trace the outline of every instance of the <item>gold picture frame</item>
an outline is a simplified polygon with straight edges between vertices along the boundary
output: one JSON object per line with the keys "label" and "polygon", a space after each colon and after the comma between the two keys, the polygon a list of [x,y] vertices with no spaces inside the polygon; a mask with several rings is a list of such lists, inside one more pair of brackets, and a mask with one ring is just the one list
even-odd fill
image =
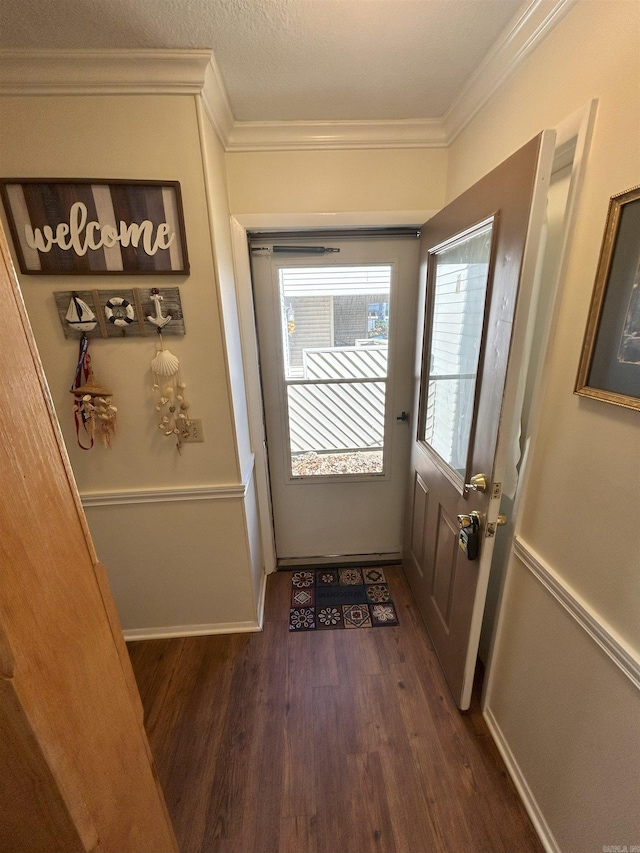
{"label": "gold picture frame", "polygon": [[601,400],[624,407],[640,410],[640,185],[611,197],[575,387],[575,394]]}

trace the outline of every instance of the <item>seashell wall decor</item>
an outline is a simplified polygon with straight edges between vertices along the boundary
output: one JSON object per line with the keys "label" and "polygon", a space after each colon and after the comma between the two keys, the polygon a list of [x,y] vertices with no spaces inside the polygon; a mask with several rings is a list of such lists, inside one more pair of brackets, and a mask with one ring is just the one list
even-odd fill
{"label": "seashell wall decor", "polygon": [[176,356],[172,354],[169,350],[159,349],[151,363],[152,371],[157,375],[163,377],[169,377],[178,373],[179,369],[179,361]]}
{"label": "seashell wall decor", "polygon": [[160,346],[151,362],[155,406],[155,410],[159,417],[158,428],[162,430],[165,436],[174,438],[179,452],[183,441],[190,436],[190,429],[193,423],[189,416],[190,405],[185,396],[186,383],[182,380],[179,359],[168,350],[164,349],[161,334],[159,334]]}
{"label": "seashell wall decor", "polygon": [[[74,394],[74,414],[78,444],[84,451],[93,448],[95,438],[99,438],[105,447],[110,448],[112,439],[115,435],[116,427],[117,408],[112,404],[112,393],[106,390],[96,382],[91,365],[91,358],[88,351],[89,341],[85,334],[80,342],[78,362],[70,393]],[[89,440],[88,446],[81,441],[82,428]]]}

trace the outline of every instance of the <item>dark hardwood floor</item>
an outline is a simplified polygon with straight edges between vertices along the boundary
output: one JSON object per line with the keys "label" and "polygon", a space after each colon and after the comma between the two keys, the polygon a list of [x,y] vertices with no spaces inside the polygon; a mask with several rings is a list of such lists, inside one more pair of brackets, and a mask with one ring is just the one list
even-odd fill
{"label": "dark hardwood floor", "polygon": [[134,642],[128,647],[144,705],[147,732],[182,853],[433,853],[500,853],[525,853],[543,850],[480,714],[477,694],[470,712],[460,714],[450,696],[401,568],[385,569],[402,623],[397,627],[289,633],[290,573],[278,573],[268,578],[264,632],[259,633]]}

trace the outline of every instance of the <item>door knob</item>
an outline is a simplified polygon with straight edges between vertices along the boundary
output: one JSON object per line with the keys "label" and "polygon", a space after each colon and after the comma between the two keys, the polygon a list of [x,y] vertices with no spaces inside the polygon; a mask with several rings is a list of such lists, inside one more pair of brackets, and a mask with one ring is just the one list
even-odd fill
{"label": "door knob", "polygon": [[472,511],[471,513],[467,514],[459,514],[457,518],[460,529],[471,526],[474,519],[478,524],[479,529],[482,526],[483,518],[482,514],[476,511]]}
{"label": "door knob", "polygon": [[488,484],[488,480],[484,474],[477,474],[472,476],[469,483],[465,483],[465,492],[470,490],[483,493],[487,490]]}

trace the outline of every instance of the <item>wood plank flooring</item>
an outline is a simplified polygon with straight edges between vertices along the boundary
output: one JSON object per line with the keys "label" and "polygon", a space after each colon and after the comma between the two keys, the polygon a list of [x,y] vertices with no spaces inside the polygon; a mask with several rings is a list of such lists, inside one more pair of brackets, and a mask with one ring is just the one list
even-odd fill
{"label": "wood plank flooring", "polygon": [[128,648],[143,701],[148,738],[182,853],[442,853],[526,853],[543,850],[480,714],[477,695],[469,712],[460,714],[451,698],[401,568],[385,568],[401,623],[398,627],[289,633],[290,572],[277,573],[268,578],[264,632],[260,633],[134,642]]}

